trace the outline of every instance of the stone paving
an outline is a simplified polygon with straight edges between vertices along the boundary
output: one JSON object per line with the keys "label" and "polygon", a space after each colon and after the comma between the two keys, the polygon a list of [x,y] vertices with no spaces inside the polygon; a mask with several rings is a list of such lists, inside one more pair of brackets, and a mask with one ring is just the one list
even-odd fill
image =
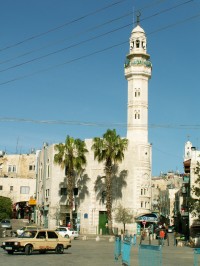
{"label": "stone paving", "polygon": [[[90,236],[82,236],[77,240],[72,240],[72,248],[65,251],[64,255],[58,255],[53,252],[50,252],[46,254],[40,254],[36,253],[30,256],[27,256],[23,254],[9,255],[2,249],[0,249],[0,266],[16,266],[26,264],[28,263],[29,266],[34,266],[38,264],[45,266],[48,265],[61,266],[65,265],[82,266],[88,266],[92,265],[97,266],[113,266],[122,265],[121,257],[119,257],[119,260],[115,261],[114,256],[115,241],[112,243],[110,236],[102,236],[98,237],[89,235]],[[181,266],[193,266],[193,249],[185,246],[183,247],[173,247],[173,237],[171,234],[170,237],[169,246],[165,244],[162,250],[162,266],[174,266],[178,264]],[[139,238],[137,240],[137,244],[131,248],[130,261],[130,266],[139,266],[138,256]],[[153,246],[158,244],[158,240],[153,240],[152,242]],[[147,239],[141,244],[148,244],[148,239]],[[8,237],[0,239],[0,244],[4,239],[8,239]],[[146,265],[153,266],[155,265],[148,264]]]}

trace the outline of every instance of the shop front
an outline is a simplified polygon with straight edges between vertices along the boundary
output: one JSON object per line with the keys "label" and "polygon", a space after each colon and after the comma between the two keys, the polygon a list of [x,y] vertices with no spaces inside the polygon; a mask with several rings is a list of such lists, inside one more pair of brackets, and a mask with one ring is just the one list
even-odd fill
{"label": "shop front", "polygon": [[135,220],[137,224],[137,235],[139,235],[141,234],[141,230],[143,230],[147,229],[153,233],[155,229],[156,228],[159,221],[158,215],[155,213],[145,213],[147,214],[143,214],[139,216],[135,217]]}

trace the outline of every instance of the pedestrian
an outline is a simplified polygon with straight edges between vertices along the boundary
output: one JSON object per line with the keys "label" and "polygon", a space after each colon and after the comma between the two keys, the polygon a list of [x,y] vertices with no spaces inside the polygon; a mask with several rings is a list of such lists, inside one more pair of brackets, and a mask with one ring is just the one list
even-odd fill
{"label": "pedestrian", "polygon": [[71,224],[72,223],[68,222],[67,226],[70,230],[71,226]]}
{"label": "pedestrian", "polygon": [[133,236],[133,244],[135,247],[137,239],[136,234],[135,233]]}
{"label": "pedestrian", "polygon": [[108,235],[108,223],[107,221],[105,225],[106,231],[106,235]]}
{"label": "pedestrian", "polygon": [[174,246],[177,246],[177,233],[178,232],[174,231]]}
{"label": "pedestrian", "polygon": [[146,233],[144,229],[141,231],[141,232],[140,245],[144,239],[145,240]]}
{"label": "pedestrian", "polygon": [[164,241],[165,233],[163,229],[161,229],[159,235],[161,241],[161,245],[164,246]]}

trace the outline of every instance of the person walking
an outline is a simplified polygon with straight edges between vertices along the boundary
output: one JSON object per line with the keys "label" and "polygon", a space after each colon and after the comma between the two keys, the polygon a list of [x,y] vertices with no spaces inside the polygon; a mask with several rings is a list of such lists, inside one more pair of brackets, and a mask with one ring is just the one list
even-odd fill
{"label": "person walking", "polygon": [[178,232],[174,231],[174,246],[177,246],[177,233]]}
{"label": "person walking", "polygon": [[161,229],[159,235],[162,247],[163,245],[164,247],[164,243],[165,233],[163,229]]}
{"label": "person walking", "polygon": [[135,233],[133,236],[133,244],[135,247],[137,239],[136,234]]}

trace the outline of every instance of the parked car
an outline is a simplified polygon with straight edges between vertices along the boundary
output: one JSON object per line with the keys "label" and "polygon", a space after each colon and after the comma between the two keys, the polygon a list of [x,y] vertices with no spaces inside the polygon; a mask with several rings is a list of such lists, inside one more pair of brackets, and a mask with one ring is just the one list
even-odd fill
{"label": "parked car", "polygon": [[63,250],[71,247],[71,239],[62,237],[57,233],[53,230],[42,229],[40,230],[27,230],[19,236],[17,238],[9,239],[3,242],[1,246],[8,254],[12,254],[15,252],[25,252],[26,255],[31,255],[33,251],[38,251],[41,253],[46,253],[46,251],[54,251],[59,254],[61,254],[65,251]]}
{"label": "parked car", "polygon": [[174,231],[174,226],[168,226],[168,230],[167,228],[168,233],[173,233]]}
{"label": "parked car", "polygon": [[59,227],[54,230],[62,236],[65,237],[73,237],[74,239],[79,237],[79,235],[78,231],[76,231],[73,229],[66,227]]}
{"label": "parked car", "polygon": [[17,236],[21,235],[24,231],[29,230],[33,230],[42,229],[40,227],[32,225],[33,226],[25,226],[21,228],[16,230],[16,232]]}
{"label": "parked car", "polygon": [[2,219],[4,220],[1,220],[0,224],[2,228],[8,229],[12,229],[12,227],[11,220],[7,219]]}

